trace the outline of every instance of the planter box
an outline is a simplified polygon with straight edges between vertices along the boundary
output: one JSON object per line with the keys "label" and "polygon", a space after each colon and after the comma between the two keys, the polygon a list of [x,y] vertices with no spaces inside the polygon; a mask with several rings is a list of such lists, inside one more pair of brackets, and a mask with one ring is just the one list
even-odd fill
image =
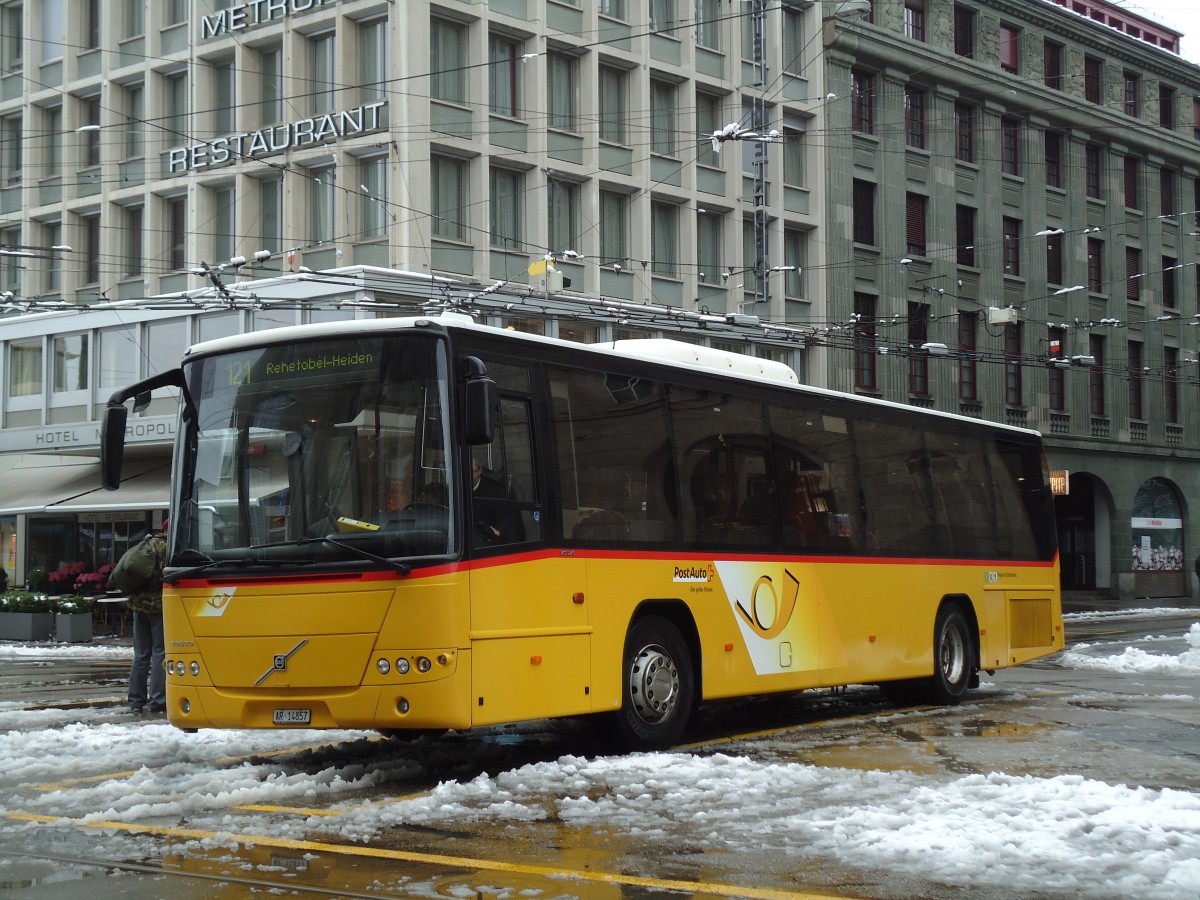
{"label": "planter box", "polygon": [[1,612],[0,617],[0,639],[19,641],[38,641],[49,640],[55,631],[55,614],[51,612],[39,613],[11,612]]}
{"label": "planter box", "polygon": [[92,613],[55,613],[55,639],[59,642],[90,642],[92,638]]}

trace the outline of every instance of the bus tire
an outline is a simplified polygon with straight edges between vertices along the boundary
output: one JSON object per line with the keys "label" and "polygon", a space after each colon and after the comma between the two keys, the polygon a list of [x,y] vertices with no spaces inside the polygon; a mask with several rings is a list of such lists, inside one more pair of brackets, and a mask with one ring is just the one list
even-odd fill
{"label": "bus tire", "polygon": [[968,618],[959,607],[948,603],[940,609],[935,623],[933,647],[934,659],[934,672],[929,684],[929,695],[932,702],[941,705],[957,705],[966,693],[976,670],[976,657],[972,632]]}
{"label": "bus tire", "polygon": [[691,655],[685,641],[676,626],[662,616],[650,615],[637,620],[627,634],[622,665],[622,704],[617,714],[619,729],[628,748],[644,750],[664,749],[677,744],[686,726],[694,703],[695,683]]}

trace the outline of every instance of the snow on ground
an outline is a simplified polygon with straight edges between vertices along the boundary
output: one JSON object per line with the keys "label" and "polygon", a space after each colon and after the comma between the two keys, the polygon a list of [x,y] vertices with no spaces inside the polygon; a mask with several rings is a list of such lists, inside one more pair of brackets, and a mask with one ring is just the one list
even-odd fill
{"label": "snow on ground", "polygon": [[[3,783],[39,786],[7,806],[45,814],[84,815],[93,820],[181,817],[195,828],[234,827],[228,809],[239,804],[331,805],[337,816],[256,818],[275,837],[303,837],[316,832],[367,842],[384,829],[410,824],[446,828],[465,821],[510,830],[545,821],[627,837],[641,845],[698,846],[711,852],[763,851],[832,858],[847,864],[936,879],[950,884],[1008,886],[1015,892],[1059,889],[1087,897],[1200,897],[1200,793],[1109,784],[1076,774],[1050,778],[996,773],[958,777],[760,762],[741,757],[674,752],[594,758],[567,756],[465,781],[445,781],[426,795],[381,803],[348,794],[403,778],[406,762],[350,752],[371,738],[363,732],[178,731],[164,722],[124,721],[109,708],[28,710],[14,703],[0,703],[0,755]],[[1139,648],[1115,643],[1080,644],[1058,656],[1059,664],[1071,668],[1200,676],[1200,627],[1194,623],[1176,654],[1165,637],[1148,635]],[[128,647],[0,645],[0,658],[119,658]],[[0,839],[32,826],[0,818]],[[289,747],[298,750],[283,767],[268,754]],[[1069,615],[1077,621],[1132,613]]]}

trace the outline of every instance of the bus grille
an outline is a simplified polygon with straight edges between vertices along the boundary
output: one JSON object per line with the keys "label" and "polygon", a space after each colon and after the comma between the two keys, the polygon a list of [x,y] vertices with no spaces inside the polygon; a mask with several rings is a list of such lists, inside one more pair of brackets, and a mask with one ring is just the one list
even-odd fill
{"label": "bus grille", "polygon": [[1043,647],[1052,645],[1054,632],[1052,627],[1051,602],[1049,598],[1010,600],[1011,632],[1011,645],[1014,649]]}

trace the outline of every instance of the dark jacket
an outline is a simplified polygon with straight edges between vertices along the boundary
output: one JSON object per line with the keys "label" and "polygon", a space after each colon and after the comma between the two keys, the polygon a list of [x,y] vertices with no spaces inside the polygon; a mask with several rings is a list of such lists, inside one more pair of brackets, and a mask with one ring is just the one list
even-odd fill
{"label": "dark jacket", "polygon": [[144,586],[131,593],[128,600],[129,607],[135,611],[145,613],[161,613],[162,607],[162,572],[165,562],[167,545],[165,535],[160,533],[149,536],[144,540],[151,541],[156,555],[155,574]]}

